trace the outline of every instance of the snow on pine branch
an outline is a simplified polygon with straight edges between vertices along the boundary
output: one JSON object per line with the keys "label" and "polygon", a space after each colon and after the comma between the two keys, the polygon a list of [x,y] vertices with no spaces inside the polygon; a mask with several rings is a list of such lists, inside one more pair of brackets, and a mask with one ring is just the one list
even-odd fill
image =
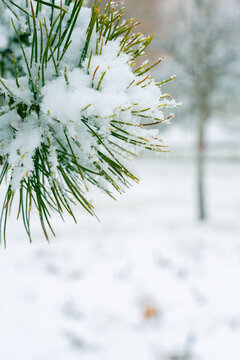
{"label": "snow on pine branch", "polygon": [[137,68],[135,60],[139,57],[146,58],[145,50],[153,38],[134,31],[137,24],[134,19],[123,21],[124,9],[118,7],[110,1],[104,10],[100,11],[100,2],[96,0],[92,8],[83,7],[83,1],[26,1],[19,1],[4,0],[1,8],[8,17],[5,27],[11,23],[11,32],[18,42],[17,56],[13,56],[11,72],[6,72],[0,79],[1,106],[0,111],[0,155],[4,162],[1,178],[8,177],[8,188],[1,218],[7,217],[14,194],[19,192],[19,214],[21,213],[27,232],[30,238],[30,215],[33,204],[37,207],[45,236],[48,238],[47,227],[54,233],[49,221],[50,211],[56,211],[61,214],[66,210],[74,217],[72,210],[72,203],[80,203],[89,213],[94,214],[93,205],[87,200],[86,195],[90,183],[98,187],[111,196],[111,186],[120,193],[134,181],[139,181],[129,169],[129,160],[138,155],[141,150],[166,151],[166,147],[159,138],[159,128],[151,126],[169,122],[171,116],[166,115],[165,109],[174,107],[177,105],[170,95],[162,93],[161,88],[155,81],[150,72],[151,68],[157,64],[151,64],[146,60]]}

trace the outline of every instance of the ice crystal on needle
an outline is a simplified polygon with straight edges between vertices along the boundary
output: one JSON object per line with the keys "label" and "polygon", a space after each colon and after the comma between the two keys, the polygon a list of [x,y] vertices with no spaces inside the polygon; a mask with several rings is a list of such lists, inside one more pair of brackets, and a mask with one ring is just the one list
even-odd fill
{"label": "ice crystal on needle", "polygon": [[0,93],[1,99],[0,118],[0,155],[4,162],[0,181],[7,176],[8,188],[2,214],[5,234],[6,221],[14,195],[19,194],[19,215],[21,214],[27,232],[30,238],[30,216],[32,205],[36,206],[45,235],[48,239],[47,227],[53,232],[49,219],[51,210],[57,211],[61,215],[65,209],[73,216],[72,205],[78,201],[89,213],[94,214],[93,206],[86,198],[89,182],[111,195],[111,186],[120,192],[133,181],[138,181],[129,169],[127,161],[138,155],[142,149],[165,151],[164,146],[159,138],[159,130],[153,126],[169,121],[170,116],[164,115],[164,109],[177,106],[170,96],[161,92],[161,84],[157,84],[149,72],[154,65],[145,60],[138,68],[135,61],[138,57],[145,57],[145,50],[153,37],[146,37],[141,33],[133,33],[137,24],[134,19],[123,21],[124,9],[117,7],[112,1],[100,12],[100,1],[96,0],[91,9],[83,6],[83,0],[72,1],[19,1],[3,0],[1,5],[10,15],[13,32],[18,44],[18,59],[13,55],[12,68],[13,76],[0,77]]}

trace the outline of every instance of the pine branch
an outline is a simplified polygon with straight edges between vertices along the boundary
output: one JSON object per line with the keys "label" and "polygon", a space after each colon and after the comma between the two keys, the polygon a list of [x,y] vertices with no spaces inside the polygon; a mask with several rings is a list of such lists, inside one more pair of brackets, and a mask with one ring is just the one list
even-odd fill
{"label": "pine branch", "polygon": [[[170,117],[164,117],[163,108],[176,106],[175,102],[167,95],[161,93],[160,86],[171,79],[156,84],[150,72],[161,60],[151,64],[147,61],[133,71],[132,66],[136,59],[143,56],[154,36],[146,37],[141,33],[133,34],[138,24],[134,19],[123,21],[125,11],[110,0],[100,12],[100,0],[95,0],[90,15],[83,5],[83,0],[78,0],[73,3],[69,0],[51,1],[34,0],[29,2],[29,7],[22,8],[17,1],[2,0],[6,7],[10,7],[15,18],[11,20],[17,47],[18,56],[13,56],[13,60],[11,73],[0,79],[0,96],[3,104],[0,108],[0,115],[6,124],[4,130],[8,140],[0,137],[1,150],[0,155],[3,165],[0,177],[0,185],[5,178],[8,186],[2,210],[1,223],[2,235],[6,246],[6,235],[7,223],[14,197],[18,196],[18,218],[21,217],[28,236],[31,242],[31,214],[33,206],[37,209],[41,226],[48,242],[51,234],[55,235],[51,222],[51,215],[56,212],[61,218],[67,211],[76,222],[73,209],[78,202],[89,214],[95,216],[94,208],[87,198],[89,185],[93,185],[113,197],[111,188],[120,193],[138,179],[128,168],[127,162],[138,155],[140,150],[166,152],[167,148],[150,128],[155,125],[169,122]],[[104,109],[98,111],[100,97],[111,109],[105,114]],[[80,108],[72,100],[77,92],[80,103],[86,97],[88,101]],[[118,82],[113,88],[111,77],[119,66]],[[23,16],[28,30],[23,36],[19,20]],[[13,112],[19,119],[17,126],[11,122]],[[149,98],[154,98],[151,104],[144,104],[145,93]],[[111,94],[118,100],[116,107],[111,104]],[[89,15],[84,36],[82,30],[87,14]],[[130,80],[123,89],[118,85]],[[107,58],[108,46],[112,50]],[[135,101],[141,92],[140,102]],[[81,45],[77,41],[81,35]]]}

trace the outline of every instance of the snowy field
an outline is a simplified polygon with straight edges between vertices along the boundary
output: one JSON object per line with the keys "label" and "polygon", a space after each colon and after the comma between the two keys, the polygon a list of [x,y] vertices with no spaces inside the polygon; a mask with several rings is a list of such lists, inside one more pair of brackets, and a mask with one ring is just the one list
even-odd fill
{"label": "snowy field", "polygon": [[7,251],[0,247],[0,359],[6,360],[240,360],[240,170],[239,161],[209,161],[207,169],[208,212],[209,220],[204,225],[197,223],[195,207],[195,168],[193,161],[171,157],[143,158],[135,164],[142,178],[141,184],[130,189],[117,203],[98,193],[95,203],[100,222],[79,210],[79,222],[76,226],[68,218],[65,224],[55,219],[57,237],[49,244],[44,241],[37,219],[33,220],[33,233],[34,243],[30,245],[20,225],[12,218],[9,225]]}

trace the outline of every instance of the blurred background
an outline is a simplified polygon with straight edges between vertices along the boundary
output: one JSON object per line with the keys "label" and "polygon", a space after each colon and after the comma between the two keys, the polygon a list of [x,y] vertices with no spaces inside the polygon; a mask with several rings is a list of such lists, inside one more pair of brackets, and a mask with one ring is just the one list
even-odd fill
{"label": "blurred background", "polygon": [[174,80],[164,84],[163,91],[182,103],[170,125],[159,129],[163,139],[169,146],[170,152],[159,156],[146,154],[133,164],[142,181],[115,202],[92,190],[92,195],[100,222],[78,209],[78,226],[66,217],[66,223],[53,219],[58,237],[49,244],[45,242],[36,216],[33,220],[33,235],[34,243],[30,245],[22,227],[12,217],[9,225],[7,250],[0,249],[0,357],[5,360],[86,360],[240,360],[240,108],[239,95],[240,63],[240,0],[126,0],[127,16],[141,20],[140,28],[146,34],[156,33],[149,51],[153,62],[161,57],[163,62],[154,69],[154,76],[160,81],[176,76]]}

